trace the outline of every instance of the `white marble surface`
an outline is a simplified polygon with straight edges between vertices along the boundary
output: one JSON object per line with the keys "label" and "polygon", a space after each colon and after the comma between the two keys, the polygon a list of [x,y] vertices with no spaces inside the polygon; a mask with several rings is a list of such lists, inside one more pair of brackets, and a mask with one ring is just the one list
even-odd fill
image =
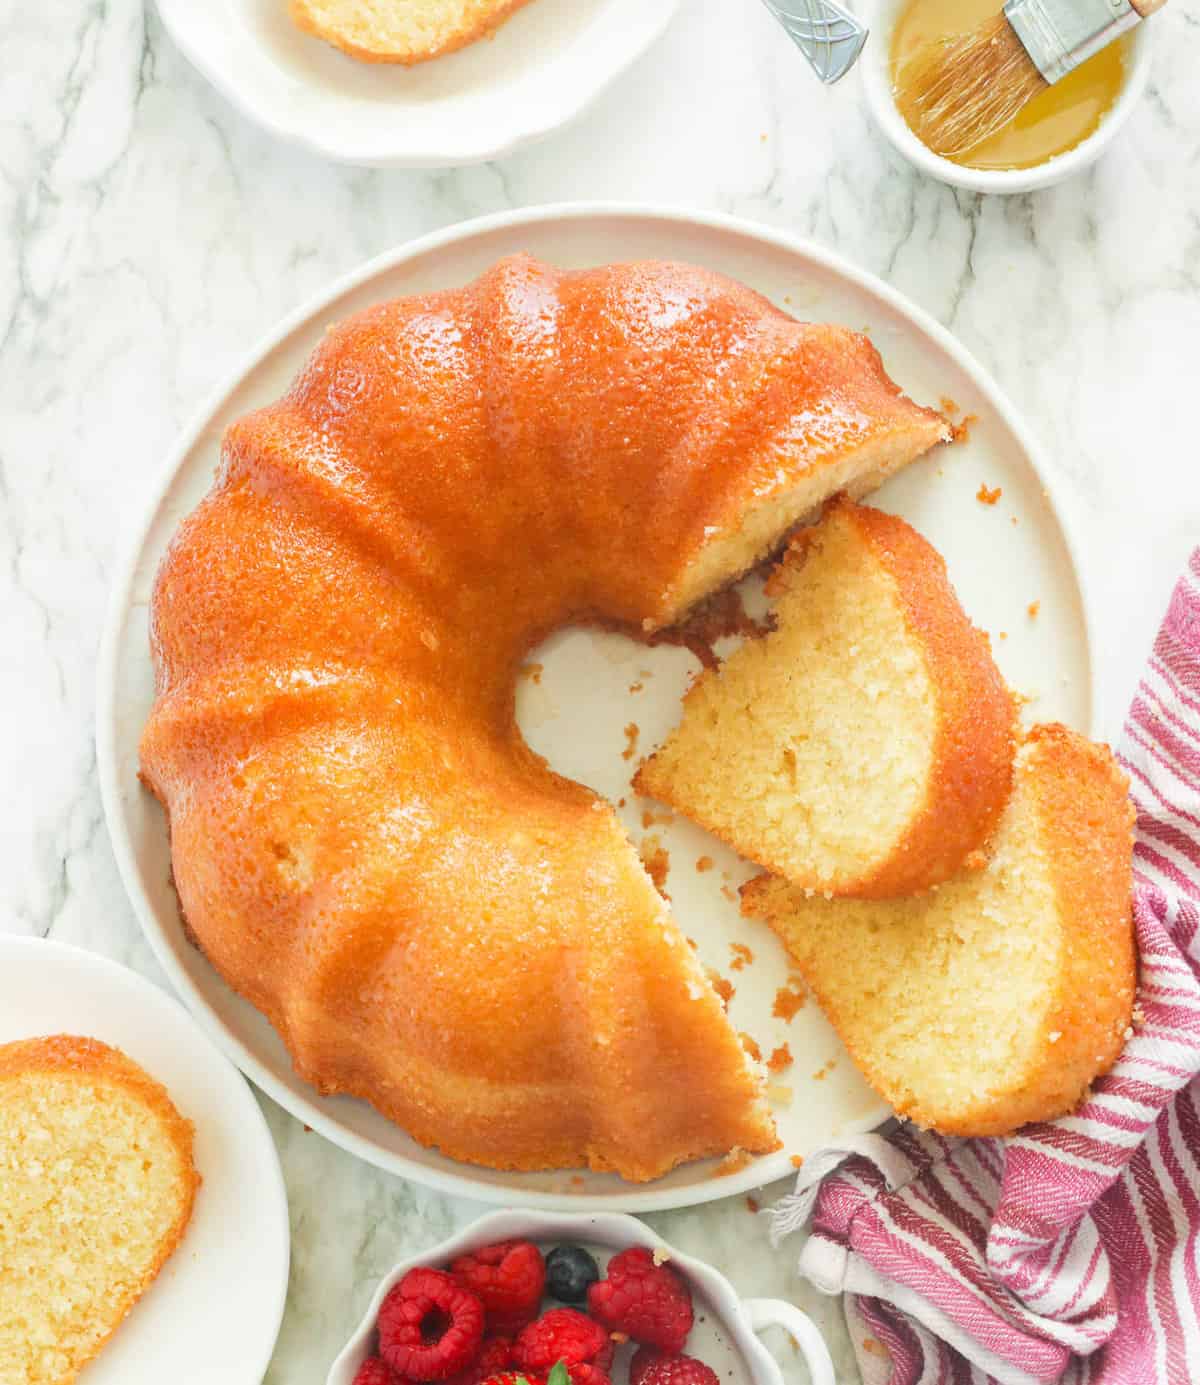
{"label": "white marble surface", "polygon": [[[6,78],[0,86],[0,630],[0,926],[100,950],[153,976],[157,972],[122,893],[102,824],[92,745],[94,659],[109,577],[128,523],[179,425],[252,340],[333,276],[396,242],[469,216],[524,204],[586,197],[646,199],[733,211],[816,238],[890,280],[954,330],[993,372],[1043,438],[1076,510],[1101,619],[1099,660],[1104,727],[1114,731],[1177,568],[1200,535],[1200,481],[1194,422],[1200,321],[1200,0],[1178,0],[1163,13],[1151,92],[1116,148],[1089,176],[1033,198],[983,201],[917,178],[872,133],[855,81],[822,91],[754,0],[692,0],[665,39],[574,128],[502,163],[430,175],[331,168],[274,142],[239,118],[183,61],[140,0],[12,0],[0,12]],[[375,1173],[267,1104],[290,1188],[295,1246],[291,1295],[271,1385],[318,1385],[377,1277],[403,1250],[431,1243],[478,1210]],[[745,1293],[783,1293],[818,1311],[852,1380],[836,1307],[803,1287],[740,1201],[652,1218],[667,1238],[718,1263]]]}

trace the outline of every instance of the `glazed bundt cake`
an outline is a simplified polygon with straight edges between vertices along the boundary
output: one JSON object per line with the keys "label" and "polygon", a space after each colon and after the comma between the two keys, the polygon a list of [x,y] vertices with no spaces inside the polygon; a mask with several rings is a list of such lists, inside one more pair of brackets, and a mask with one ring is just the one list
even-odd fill
{"label": "glazed bundt cake", "polygon": [[668,804],[732,845],[740,854],[807,891],[883,899],[922,891],[947,879],[985,844],[1007,800],[1012,774],[1016,710],[983,633],[973,627],[957,600],[941,556],[902,519],[840,497],[831,503],[820,523],[799,532],[767,582],[776,628],[746,643],[695,681],[684,700],[682,722],[637,772],[635,789]]}
{"label": "glazed bundt cake", "polygon": [[1035,727],[1017,753],[1013,793],[981,868],[968,869],[925,896],[885,901],[828,900],[762,875],[742,888],[743,909],[774,927],[867,1079],[899,1113],[946,1134],[1003,1136],[1029,1121],[1057,1118],[1077,1105],[1090,1082],[1113,1065],[1125,1041],[1133,1007],[1136,966],[1131,905],[1133,817],[1126,778],[1109,750],[1057,724]]}
{"label": "glazed bundt cake", "polygon": [[866,338],[841,328],[800,324],[745,287],[695,267],[647,262],[565,274],[524,256],[502,262],[469,287],[381,304],[331,329],[285,398],[230,427],[215,488],[175,536],[158,576],[150,612],[158,695],[142,741],[143,778],[169,814],[175,884],[189,931],[229,984],[269,1016],[303,1076],[323,1091],[360,1095],[422,1142],[458,1159],[510,1170],[588,1166],[644,1181],[696,1156],[771,1150],[778,1143],[758,1074],[607,802],[552,772],[524,743],[513,715],[516,672],[528,649],[564,623],[596,621],[654,631],[748,569],[836,490],[864,492],[947,436],[945,421],[901,395]]}

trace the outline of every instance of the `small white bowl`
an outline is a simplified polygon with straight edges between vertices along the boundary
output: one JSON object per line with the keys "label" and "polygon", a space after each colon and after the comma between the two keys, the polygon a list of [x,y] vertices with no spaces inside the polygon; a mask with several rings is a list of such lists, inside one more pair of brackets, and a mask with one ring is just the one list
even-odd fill
{"label": "small white bowl", "polygon": [[874,121],[895,149],[919,170],[943,182],[972,191],[1004,194],[1023,193],[1049,187],[1090,166],[1115,138],[1143,94],[1151,65],[1153,24],[1140,23],[1134,35],[1129,73],[1114,105],[1091,136],[1072,149],[1032,168],[1008,171],[967,168],[934,154],[913,134],[894,103],[890,70],[891,33],[898,14],[907,0],[861,0],[856,7],[870,26],[871,36],[859,64],[868,106]]}
{"label": "small white bowl", "polygon": [[742,1300],[727,1279],[712,1267],[665,1245],[646,1225],[630,1215],[612,1213],[574,1215],[505,1210],[486,1215],[450,1239],[397,1265],[379,1284],[361,1324],[329,1370],[326,1385],[351,1385],[359,1366],[371,1354],[376,1317],[386,1293],[411,1269],[421,1265],[443,1267],[457,1256],[498,1241],[519,1238],[544,1243],[580,1243],[601,1252],[599,1259],[635,1244],[663,1250],[689,1284],[698,1311],[687,1351],[713,1367],[720,1377],[752,1385],[784,1385],[781,1369],[755,1334],[771,1326],[780,1326],[794,1338],[808,1369],[812,1385],[837,1385],[832,1364],[825,1342],[809,1317],[789,1303],[770,1299]]}

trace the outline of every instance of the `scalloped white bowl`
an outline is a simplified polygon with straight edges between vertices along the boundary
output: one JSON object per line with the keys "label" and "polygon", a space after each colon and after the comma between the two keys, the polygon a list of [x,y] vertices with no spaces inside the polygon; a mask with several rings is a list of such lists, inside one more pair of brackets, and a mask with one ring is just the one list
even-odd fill
{"label": "scalloped white bowl", "polygon": [[533,0],[490,36],[451,54],[409,68],[359,62],[300,30],[289,19],[286,0],[156,0],[163,24],[186,57],[244,115],[280,138],[333,161],[379,167],[436,167],[466,164],[496,158],[552,132],[578,116],[663,33],[681,0]]}
{"label": "scalloped white bowl", "polygon": [[375,1319],[385,1295],[410,1269],[420,1266],[442,1267],[458,1256],[494,1242],[510,1239],[581,1243],[600,1253],[598,1259],[634,1245],[663,1250],[690,1286],[698,1312],[687,1350],[711,1366],[722,1380],[733,1380],[752,1385],[784,1385],[780,1368],[755,1333],[776,1325],[791,1334],[807,1367],[811,1385],[836,1385],[833,1366],[823,1339],[810,1318],[788,1302],[771,1299],[743,1300],[725,1277],[708,1264],[669,1247],[644,1224],[631,1216],[613,1213],[582,1215],[505,1211],[486,1215],[449,1239],[400,1263],[381,1281],[356,1332],[331,1366],[325,1385],[351,1385],[357,1370],[372,1351]]}

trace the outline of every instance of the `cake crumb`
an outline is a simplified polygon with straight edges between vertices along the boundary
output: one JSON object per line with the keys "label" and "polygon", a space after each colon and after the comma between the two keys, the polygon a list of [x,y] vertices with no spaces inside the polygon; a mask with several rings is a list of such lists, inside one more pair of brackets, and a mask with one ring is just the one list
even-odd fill
{"label": "cake crumb", "polygon": [[543,663],[533,662],[522,665],[519,671],[519,676],[537,685],[541,683],[544,667]]}
{"label": "cake crumb", "polygon": [[628,692],[631,694],[638,694],[644,690],[644,684],[641,680],[633,682],[629,685]]}
{"label": "cake crumb", "polygon": [[804,1165],[804,1156],[798,1155],[792,1155],[790,1161],[794,1168],[799,1169]]}
{"label": "cake crumb", "polygon": [[737,902],[738,896],[736,892],[727,885],[722,885],[721,892],[724,897],[732,902]]}
{"label": "cake crumb", "polygon": [[947,396],[942,396],[939,401],[939,411],[945,415],[957,415],[959,412],[959,407],[953,399]]}
{"label": "cake crumb", "polygon": [[714,864],[713,858],[707,855],[703,855],[697,858],[695,868],[698,873],[705,873],[713,868]]}
{"label": "cake crumb", "polygon": [[746,1033],[740,1033],[739,1037],[742,1044],[743,1048],[752,1059],[757,1062],[762,1062],[762,1051],[760,1046],[752,1036]]}
{"label": "cake crumb", "polygon": [[628,761],[632,759],[636,752],[640,729],[637,723],[631,722],[624,729],[624,734],[627,742],[626,747],[622,752],[622,758]]}
{"label": "cake crumb", "polygon": [[752,951],[746,944],[739,942],[733,942],[729,944],[733,957],[731,964],[731,971],[742,971],[746,965],[754,962],[754,955]]}
{"label": "cake crumb", "polygon": [[624,808],[627,802],[625,797],[620,797],[618,800],[618,808]]}
{"label": "cake crumb", "polygon": [[779,1073],[791,1066],[794,1060],[789,1047],[786,1043],[774,1049],[767,1061],[767,1068],[774,1073]]}
{"label": "cake crumb", "polygon": [[973,414],[967,414],[958,422],[951,425],[951,444],[961,444],[969,441],[972,426],[978,422],[978,416]]}
{"label": "cake crumb", "polygon": [[674,815],[669,812],[657,814],[649,810],[643,810],[641,822],[643,829],[649,829],[657,825],[669,825],[674,822]]}
{"label": "cake crumb", "polygon": [[752,1160],[752,1154],[740,1147],[735,1147],[730,1153],[723,1158],[716,1169],[716,1176],[726,1176],[734,1174],[747,1166]]}
{"label": "cake crumb", "polygon": [[665,888],[670,866],[669,853],[657,836],[652,835],[643,839],[639,851],[642,862],[656,889],[665,900],[670,898]]}
{"label": "cake crumb", "polygon": [[1144,1025],[1145,1019],[1144,1011],[1139,1003],[1133,1007],[1131,1015],[1132,1022],[1136,1026]]}
{"label": "cake crumb", "polygon": [[723,1007],[727,1008],[736,992],[731,982],[709,968],[709,979],[713,989],[721,999]]}
{"label": "cake crumb", "polygon": [[1019,518],[1015,515],[1010,516],[1010,522],[1012,526],[1016,527],[1019,523]]}
{"label": "cake crumb", "polygon": [[831,1071],[833,1071],[837,1064],[836,1058],[833,1058],[828,1061],[811,1075],[812,1081],[824,1081]]}
{"label": "cake crumb", "polygon": [[669,1261],[672,1257],[665,1247],[655,1247],[652,1256],[653,1264],[657,1267]]}
{"label": "cake crumb", "polygon": [[585,1179],[580,1175],[576,1174],[571,1177],[570,1181],[572,1186],[578,1187],[582,1188],[585,1184]]}
{"label": "cake crumb", "polygon": [[979,490],[976,494],[976,498],[980,503],[990,506],[996,506],[1002,495],[1002,488],[998,486],[993,489],[989,489],[986,484],[981,483]]}
{"label": "cake crumb", "polygon": [[757,1214],[760,1209],[760,1205],[754,1197],[747,1195],[745,1199],[745,1203],[748,1211],[753,1214]]}
{"label": "cake crumb", "polygon": [[1027,608],[1027,615],[1032,620],[1038,617],[1040,610],[1040,601],[1032,601]]}
{"label": "cake crumb", "polygon": [[617,1345],[623,1345],[629,1342],[630,1338],[628,1334],[620,1331],[613,1331],[609,1334],[611,1340]]}
{"label": "cake crumb", "polygon": [[998,636],[1001,641],[1006,641],[1008,638],[1008,631],[1000,631]]}
{"label": "cake crumb", "polygon": [[790,1022],[794,1017],[805,1005],[807,1001],[807,991],[794,988],[796,984],[793,979],[787,986],[781,987],[776,991],[772,1013],[774,1017]]}
{"label": "cake crumb", "polygon": [[885,1360],[890,1358],[890,1354],[884,1344],[871,1337],[864,1337],[862,1344],[863,1351],[869,1355],[875,1356]]}

